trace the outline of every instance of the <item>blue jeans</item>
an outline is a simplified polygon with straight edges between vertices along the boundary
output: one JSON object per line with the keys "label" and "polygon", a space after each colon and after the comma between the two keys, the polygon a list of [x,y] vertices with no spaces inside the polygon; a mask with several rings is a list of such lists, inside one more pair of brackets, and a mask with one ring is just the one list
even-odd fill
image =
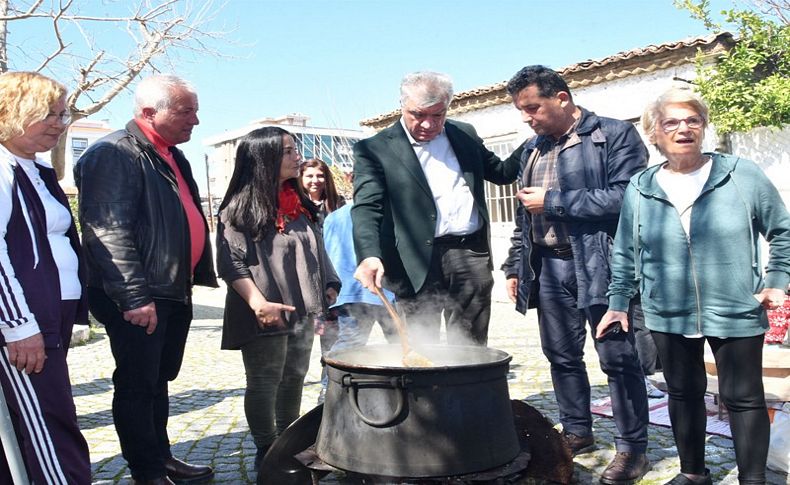
{"label": "blue jeans", "polygon": [[331,350],[337,350],[365,345],[372,330],[373,324],[378,322],[388,342],[392,343],[398,341],[397,333],[391,318],[384,306],[362,303],[349,303],[336,308],[339,329],[338,338]]}
{"label": "blue jeans", "polygon": [[[583,309],[577,309],[577,285],[573,260],[564,260],[547,253],[542,258],[542,268],[539,279],[538,315],[542,349],[550,364],[553,385],[564,430],[579,436],[588,436],[592,434],[592,418],[590,410],[590,386],[585,364],[583,360],[587,323],[593,335],[601,318],[607,309],[605,305],[597,305]],[[618,430],[615,440],[617,452],[645,453],[647,445],[648,407],[643,373],[638,359],[633,332],[621,333],[601,342],[594,342],[601,368],[607,375],[615,423]]]}

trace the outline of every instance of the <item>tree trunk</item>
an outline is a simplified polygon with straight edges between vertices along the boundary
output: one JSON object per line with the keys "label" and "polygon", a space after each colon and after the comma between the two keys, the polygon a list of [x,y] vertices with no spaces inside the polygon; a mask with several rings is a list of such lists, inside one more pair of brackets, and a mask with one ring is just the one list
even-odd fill
{"label": "tree trunk", "polygon": [[50,152],[50,159],[58,180],[63,180],[65,173],[65,154],[67,141],[68,135],[67,137],[68,132],[65,132],[56,145]]}
{"label": "tree trunk", "polygon": [[[56,173],[58,180],[62,180],[65,175],[65,168],[66,150],[69,149],[68,142],[68,137],[71,126],[74,123],[79,120],[85,118],[85,116],[74,114],[69,126],[59,140],[57,144],[50,152],[50,161]],[[77,162],[77,160],[73,160],[73,164]]]}
{"label": "tree trunk", "polygon": [[[7,59],[7,46],[6,42],[7,36],[7,21],[0,21],[0,73],[4,73],[8,70]],[[8,0],[0,0],[0,15],[5,16],[7,15],[8,5]]]}

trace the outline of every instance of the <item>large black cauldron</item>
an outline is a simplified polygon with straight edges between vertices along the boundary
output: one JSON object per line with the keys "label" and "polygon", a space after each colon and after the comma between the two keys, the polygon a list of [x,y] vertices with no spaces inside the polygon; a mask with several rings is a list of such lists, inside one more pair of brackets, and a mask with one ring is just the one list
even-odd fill
{"label": "large black cauldron", "polygon": [[316,444],[316,452],[324,462],[341,469],[365,474],[404,477],[437,477],[472,473],[500,466],[514,459],[520,450],[513,417],[506,378],[511,357],[503,351],[477,346],[419,346],[414,349],[432,360],[436,366],[423,368],[403,367],[401,363],[401,347],[397,345],[372,345],[328,353],[324,359],[329,379],[322,419]]}

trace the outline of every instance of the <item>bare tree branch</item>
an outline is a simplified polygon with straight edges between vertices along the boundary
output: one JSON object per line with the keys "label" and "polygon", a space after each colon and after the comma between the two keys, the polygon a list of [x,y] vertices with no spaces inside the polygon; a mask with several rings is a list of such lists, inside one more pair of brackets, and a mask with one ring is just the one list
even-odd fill
{"label": "bare tree branch", "polygon": [[755,5],[763,14],[776,16],[784,25],[790,25],[790,0],[753,0]]}
{"label": "bare tree branch", "polygon": [[[60,32],[59,23],[62,14],[64,11],[62,7],[56,16],[52,18],[53,30],[57,44],[55,51],[44,59],[35,71],[42,71],[52,60],[65,51],[66,45],[63,40]],[[71,4],[71,0],[69,1],[66,8]]]}
{"label": "bare tree branch", "polygon": [[0,16],[0,21],[18,20],[23,19],[30,18],[36,16],[47,16],[36,13],[37,8],[43,3],[43,0],[36,0],[28,9],[25,13],[19,12],[12,8],[11,10],[15,14],[11,16],[6,16],[7,12],[3,12],[4,16]]}
{"label": "bare tree branch", "polygon": [[[50,73],[63,81],[63,73],[73,72],[73,83],[64,82],[75,87],[67,99],[67,106],[76,119],[84,118],[101,110],[145,71],[159,72],[161,64],[172,65],[179,54],[207,56],[223,56],[212,44],[226,35],[227,31],[213,31],[209,27],[226,3],[219,5],[213,0],[128,0],[108,4],[117,11],[105,16],[93,2],[75,2],[71,0],[60,0],[48,8],[42,8],[43,0],[32,0],[28,8],[14,8],[12,0],[0,0],[0,21],[0,71],[14,64],[7,56],[9,48],[27,63],[40,58],[36,70]],[[30,42],[16,44],[2,36],[6,22],[41,22],[49,19],[52,38],[43,42],[38,37],[32,49]],[[59,147],[59,153],[53,152],[53,166],[62,161],[64,147]],[[129,8],[129,15],[116,15],[119,7]],[[124,30],[128,33],[127,41],[118,37],[117,30]]]}

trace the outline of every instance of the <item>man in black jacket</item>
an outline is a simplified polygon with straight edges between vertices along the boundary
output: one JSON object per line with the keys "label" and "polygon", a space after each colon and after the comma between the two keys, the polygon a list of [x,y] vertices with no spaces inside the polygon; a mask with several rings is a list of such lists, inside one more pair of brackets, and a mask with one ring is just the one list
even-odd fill
{"label": "man in black jacket", "polygon": [[159,75],[143,79],[136,89],[134,118],[125,128],[101,139],[82,155],[74,170],[80,197],[80,216],[88,270],[88,297],[90,311],[106,328],[116,366],[113,376],[114,392],[112,412],[123,455],[127,459],[134,484],[164,484],[201,481],[213,477],[212,467],[187,464],[172,456],[166,429],[169,411],[168,385],[178,374],[192,317],[191,288],[193,284],[216,287],[207,226],[189,163],[175,145],[189,141],[193,127],[199,123],[197,94],[189,84],[174,76]]}
{"label": "man in black jacket", "polygon": [[[527,66],[513,76],[506,87],[515,105],[537,136],[527,141],[522,157],[516,225],[508,258],[502,268],[506,274],[508,294],[522,314],[530,307],[537,307],[542,349],[551,365],[551,374],[565,437],[575,456],[595,447],[590,409],[590,386],[583,358],[587,324],[593,335],[608,304],[606,293],[610,277],[610,248],[616,231],[624,192],[631,176],[646,167],[647,151],[636,130],[630,123],[602,117],[575,105],[569,88],[559,74],[543,66]],[[602,370],[607,374],[618,433],[615,437],[616,456],[601,476],[601,482],[610,485],[623,485],[640,479],[651,468],[646,456],[648,413],[646,392],[632,332],[622,332],[595,344]]]}

